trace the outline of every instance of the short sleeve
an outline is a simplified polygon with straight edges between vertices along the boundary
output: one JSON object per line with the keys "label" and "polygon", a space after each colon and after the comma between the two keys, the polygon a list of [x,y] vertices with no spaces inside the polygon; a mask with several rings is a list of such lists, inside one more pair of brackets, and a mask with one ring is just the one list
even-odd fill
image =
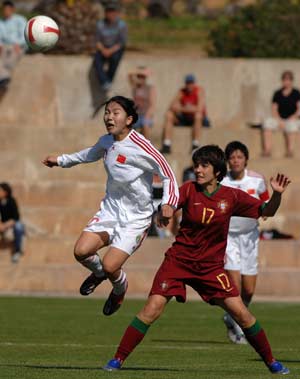
{"label": "short sleeve", "polygon": [[266,182],[265,177],[264,179],[263,177],[258,186],[257,192],[259,197],[262,201],[266,201],[270,199],[269,193]]}
{"label": "short sleeve", "polygon": [[243,191],[238,189],[234,189],[235,201],[234,207],[233,208],[233,212],[232,216],[246,217],[251,218],[257,219],[261,216],[262,208],[264,204],[264,201],[260,199],[257,199],[253,197],[247,193]]}
{"label": "short sleeve", "polygon": [[280,93],[279,91],[275,91],[272,98],[272,103],[274,103],[278,104],[280,101]]}

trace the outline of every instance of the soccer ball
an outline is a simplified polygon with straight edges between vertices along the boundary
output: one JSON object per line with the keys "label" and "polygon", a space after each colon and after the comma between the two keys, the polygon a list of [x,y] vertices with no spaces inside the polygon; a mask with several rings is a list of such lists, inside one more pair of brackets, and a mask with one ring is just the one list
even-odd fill
{"label": "soccer ball", "polygon": [[58,40],[60,32],[58,26],[55,21],[51,18],[46,16],[37,16],[30,19],[27,23],[24,33],[26,41],[29,47],[35,51],[39,51],[43,52],[48,50],[54,47]]}

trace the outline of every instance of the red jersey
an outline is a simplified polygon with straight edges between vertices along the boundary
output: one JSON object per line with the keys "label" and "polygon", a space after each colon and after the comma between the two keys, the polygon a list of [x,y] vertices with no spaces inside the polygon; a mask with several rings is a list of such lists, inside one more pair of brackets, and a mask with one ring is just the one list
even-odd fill
{"label": "red jersey", "polygon": [[198,95],[199,91],[199,87],[198,86],[194,86],[193,90],[189,92],[184,88],[181,89],[181,96],[180,101],[181,105],[185,106],[185,105],[189,104],[193,105],[197,105],[199,100]]}
{"label": "red jersey", "polygon": [[202,189],[196,182],[187,182],[180,187],[180,194],[179,198],[178,209],[182,208],[182,219],[179,231],[173,244],[168,250],[166,254],[174,257],[187,263],[197,261],[200,265],[213,264],[223,266],[230,220],[231,216],[235,216],[257,218],[261,216],[262,207],[264,202],[251,196],[244,191],[234,188],[224,186],[220,184],[214,193],[209,194]]}

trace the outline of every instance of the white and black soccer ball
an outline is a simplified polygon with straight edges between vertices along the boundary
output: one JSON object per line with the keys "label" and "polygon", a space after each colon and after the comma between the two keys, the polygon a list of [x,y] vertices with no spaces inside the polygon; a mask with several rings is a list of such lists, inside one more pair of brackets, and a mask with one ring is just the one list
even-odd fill
{"label": "white and black soccer ball", "polygon": [[24,33],[26,41],[29,47],[35,51],[43,52],[48,50],[54,47],[59,39],[60,31],[58,26],[56,22],[51,18],[47,16],[39,15],[41,16],[36,16],[28,20]]}

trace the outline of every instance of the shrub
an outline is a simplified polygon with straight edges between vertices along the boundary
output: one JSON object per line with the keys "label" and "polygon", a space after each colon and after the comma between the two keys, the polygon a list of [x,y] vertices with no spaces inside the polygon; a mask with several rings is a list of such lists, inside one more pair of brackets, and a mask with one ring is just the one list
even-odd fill
{"label": "shrub", "polygon": [[211,44],[208,50],[209,55],[213,56],[230,57],[265,57],[296,58],[300,57],[300,0],[261,0],[256,4],[239,9],[233,16],[222,16],[216,21],[216,25],[211,29],[209,36]]}

